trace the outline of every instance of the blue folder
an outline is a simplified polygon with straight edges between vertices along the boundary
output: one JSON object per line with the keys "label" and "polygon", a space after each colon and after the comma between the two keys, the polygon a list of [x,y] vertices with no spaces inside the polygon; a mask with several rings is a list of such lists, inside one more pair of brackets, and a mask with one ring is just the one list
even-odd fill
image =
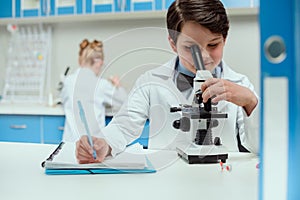
{"label": "blue folder", "polygon": [[140,169],[123,169],[125,170],[104,168],[98,169],[45,169],[45,174],[50,175],[75,175],[94,174],[127,174],[132,173],[130,174],[143,173],[155,173],[156,171],[157,170],[153,169],[146,167],[148,168]]}

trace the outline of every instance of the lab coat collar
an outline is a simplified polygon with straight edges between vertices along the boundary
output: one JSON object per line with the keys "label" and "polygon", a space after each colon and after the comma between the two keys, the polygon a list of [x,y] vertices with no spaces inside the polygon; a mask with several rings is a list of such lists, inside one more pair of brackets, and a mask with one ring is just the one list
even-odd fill
{"label": "lab coat collar", "polygon": [[[153,69],[152,74],[156,76],[168,78],[172,78],[174,76],[175,70],[175,66],[177,58],[178,57],[175,57],[171,59],[171,60],[159,67],[158,66],[158,70],[154,70]],[[220,65],[222,66],[222,71],[221,78],[224,79],[231,81],[235,83],[239,83],[242,82],[242,78],[245,76],[241,76],[241,74],[235,72],[226,64],[224,60],[222,60]]]}
{"label": "lab coat collar", "polygon": [[153,75],[159,76],[167,78],[172,78],[174,74],[175,70],[175,66],[177,57],[172,58],[171,60],[159,67],[158,66],[158,70],[153,70]]}
{"label": "lab coat collar", "polygon": [[152,75],[160,78],[164,80],[165,80],[166,87],[167,86],[173,89],[177,94],[177,95],[181,100],[180,102],[184,104],[189,104],[192,102],[193,96],[194,95],[190,95],[190,96],[187,100],[186,98],[178,89],[174,83],[173,80],[174,74],[176,73],[175,68],[177,57],[175,57],[169,61],[161,66],[151,71]]}

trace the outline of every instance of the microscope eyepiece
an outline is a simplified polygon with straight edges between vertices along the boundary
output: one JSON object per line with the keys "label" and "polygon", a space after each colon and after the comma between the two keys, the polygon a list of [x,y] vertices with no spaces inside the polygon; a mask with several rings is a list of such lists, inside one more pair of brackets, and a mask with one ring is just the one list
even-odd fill
{"label": "microscope eyepiece", "polygon": [[194,44],[196,45],[192,45],[190,48],[192,55],[194,63],[195,66],[197,70],[205,70],[204,64],[202,56],[201,51],[198,45]]}

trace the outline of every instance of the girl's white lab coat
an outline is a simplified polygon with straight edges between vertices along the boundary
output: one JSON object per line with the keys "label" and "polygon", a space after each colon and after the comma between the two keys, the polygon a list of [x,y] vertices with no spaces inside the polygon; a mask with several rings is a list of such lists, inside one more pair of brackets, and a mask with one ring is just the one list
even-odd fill
{"label": "girl's white lab coat", "polygon": [[88,68],[79,68],[72,74],[67,77],[64,82],[64,86],[62,90],[61,96],[66,119],[65,122],[63,137],[63,141],[75,141],[79,139],[81,135],[87,134],[79,115],[78,105],[77,101],[80,100],[84,109],[88,124],[91,134],[95,135],[99,134],[101,128],[105,127],[105,107],[109,106],[113,108],[113,110],[118,110],[121,106],[124,101],[127,97],[127,93],[125,89],[121,87],[117,88],[108,80],[96,77],[93,71]]}
{"label": "girl's white lab coat", "polygon": [[[173,81],[175,64],[176,58],[155,69],[148,71],[139,77],[129,95],[127,100],[109,125],[102,130],[107,141],[112,148],[112,156],[124,150],[127,145],[140,136],[143,127],[146,120],[150,119],[149,149],[174,149],[179,143],[184,141],[188,138],[187,134],[173,128],[173,121],[180,118],[180,113],[170,113],[170,107],[182,104],[191,104],[193,97],[193,93],[187,100],[177,88]],[[222,101],[218,103],[218,110],[228,114],[228,118],[223,120],[219,120],[219,126],[213,129],[213,133],[214,137],[220,135],[222,143],[229,151],[238,151],[237,142],[237,135],[239,132],[242,145],[252,152],[258,153],[258,130],[257,115],[258,105],[249,118],[242,108],[230,102]],[[223,70],[221,78],[229,80],[246,87],[253,91],[253,86],[246,76],[236,73],[223,62]]]}

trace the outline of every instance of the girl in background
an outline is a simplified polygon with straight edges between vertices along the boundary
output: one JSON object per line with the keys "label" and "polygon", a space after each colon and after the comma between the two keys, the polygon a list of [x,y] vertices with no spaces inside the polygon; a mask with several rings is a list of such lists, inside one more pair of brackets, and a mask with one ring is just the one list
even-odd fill
{"label": "girl in background", "polygon": [[120,86],[120,82],[118,77],[111,77],[110,80],[99,77],[104,62],[103,43],[100,41],[96,40],[89,42],[86,38],[80,43],[79,58],[79,63],[80,67],[73,73],[67,76],[64,82],[61,97],[66,118],[65,123],[63,137],[63,141],[69,141],[76,142],[81,136],[86,134],[86,130],[82,128],[82,123],[80,119],[77,101],[80,100],[84,108],[90,131],[95,136],[105,125],[106,107],[110,107],[116,112],[121,106],[123,102],[127,97],[127,93],[125,89]]}

